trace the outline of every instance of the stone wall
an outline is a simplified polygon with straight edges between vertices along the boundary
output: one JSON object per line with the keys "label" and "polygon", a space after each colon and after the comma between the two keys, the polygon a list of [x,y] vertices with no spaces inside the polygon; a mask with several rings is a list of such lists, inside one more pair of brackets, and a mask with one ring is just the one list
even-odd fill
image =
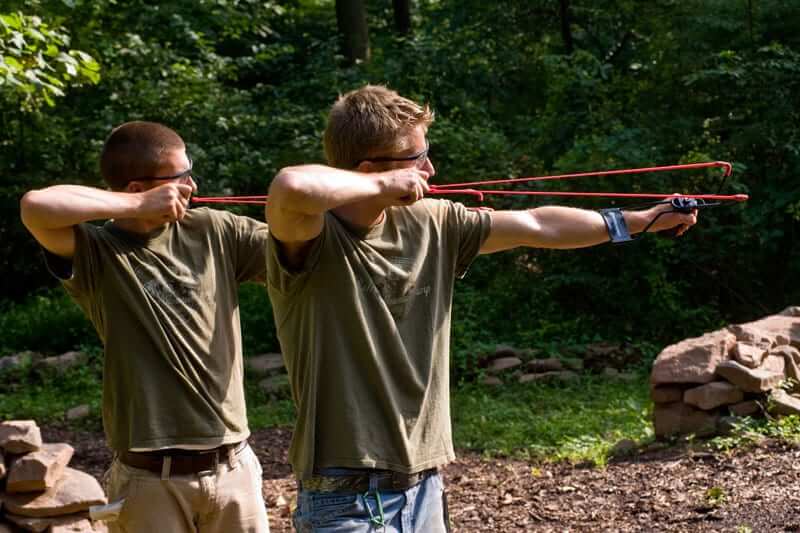
{"label": "stone wall", "polygon": [[0,422],[0,533],[19,530],[37,532],[70,533],[108,531],[103,523],[90,521],[88,513],[90,506],[106,504],[106,498],[103,490],[97,480],[90,475],[68,466],[74,451],[68,443],[43,443],[36,421],[28,420]]}
{"label": "stone wall", "polygon": [[651,395],[655,405],[653,416],[656,436],[662,438],[677,435],[695,434],[702,437],[718,434],[739,416],[762,416],[766,411],[776,416],[800,413],[800,389],[798,383],[800,376],[800,307],[789,307],[780,313],[749,323],[734,325],[671,345],[661,352],[654,363],[651,375]]}

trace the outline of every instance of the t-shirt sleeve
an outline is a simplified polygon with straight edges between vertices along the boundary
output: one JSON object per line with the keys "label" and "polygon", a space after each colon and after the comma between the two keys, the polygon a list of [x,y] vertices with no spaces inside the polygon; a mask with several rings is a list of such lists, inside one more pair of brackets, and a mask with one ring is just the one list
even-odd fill
{"label": "t-shirt sleeve", "polygon": [[266,256],[269,238],[268,228],[267,224],[246,216],[231,215],[235,235],[234,250],[236,278],[238,282],[254,281],[262,283],[266,282]]}
{"label": "t-shirt sleeve", "polygon": [[101,265],[97,240],[97,227],[87,223],[83,223],[73,226],[75,237],[75,248],[72,260],[55,255],[43,248],[45,263],[50,273],[60,281],[70,295],[79,301],[95,292],[95,288],[99,281]]}
{"label": "t-shirt sleeve", "polygon": [[464,276],[472,262],[478,255],[481,247],[489,235],[491,224],[491,219],[488,212],[467,209],[463,204],[446,201],[447,209],[446,223],[451,242],[455,245],[455,260],[456,274],[459,278]]}

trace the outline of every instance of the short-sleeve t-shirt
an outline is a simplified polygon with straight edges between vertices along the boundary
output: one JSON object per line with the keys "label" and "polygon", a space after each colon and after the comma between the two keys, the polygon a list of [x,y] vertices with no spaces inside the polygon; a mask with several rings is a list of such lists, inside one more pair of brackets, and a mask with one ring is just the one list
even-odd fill
{"label": "short-sleeve t-shirt", "polygon": [[101,226],[82,224],[75,226],[76,248],[71,264],[46,253],[50,267],[93,324],[105,348],[103,375],[103,421],[110,447],[115,450],[154,449],[175,446],[210,447],[242,440],[249,436],[243,386],[243,366],[237,286],[244,281],[266,281],[267,224],[221,211],[202,208],[189,210],[184,218],[145,236],[123,231],[110,221]]}
{"label": "short-sleeve t-shirt", "polygon": [[321,235],[314,241],[303,267],[292,271],[282,262],[279,243],[273,241],[268,252],[268,288],[298,414],[289,458],[299,479],[309,478],[316,469],[327,467],[379,468],[411,473],[447,463],[454,458],[449,410],[449,351],[451,307],[455,279],[464,273],[489,233],[490,221],[488,213],[469,211],[463,205],[442,200],[425,199],[410,206],[388,208],[381,223],[366,230],[353,229],[332,213],[326,213]]}

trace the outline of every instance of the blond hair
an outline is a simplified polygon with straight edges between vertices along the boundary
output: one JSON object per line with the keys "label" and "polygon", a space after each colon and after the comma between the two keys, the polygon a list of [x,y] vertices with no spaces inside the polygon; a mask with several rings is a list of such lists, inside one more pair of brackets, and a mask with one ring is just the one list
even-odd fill
{"label": "blond hair", "polygon": [[328,122],[324,135],[324,146],[326,158],[330,165],[337,168],[350,169],[357,167],[360,162],[367,158],[390,154],[407,148],[408,135],[414,128],[421,126],[427,129],[434,119],[434,114],[428,105],[421,106],[382,85],[367,85],[340,96],[329,112]]}

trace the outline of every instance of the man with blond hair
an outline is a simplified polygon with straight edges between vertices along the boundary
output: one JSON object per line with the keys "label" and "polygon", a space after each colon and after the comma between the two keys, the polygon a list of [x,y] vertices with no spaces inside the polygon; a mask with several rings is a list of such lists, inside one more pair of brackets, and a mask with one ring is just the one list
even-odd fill
{"label": "man with blond hair", "polygon": [[[26,193],[21,202],[22,221],[44,249],[48,266],[90,319],[105,347],[103,378],[103,424],[114,459],[107,475],[108,506],[92,510],[95,518],[107,520],[111,532],[143,533],[170,532],[230,533],[235,532],[267,533],[269,529],[262,493],[261,470],[257,457],[247,444],[248,430],[243,383],[243,365],[237,289],[242,281],[265,281],[266,224],[244,217],[207,209],[187,209],[197,180],[181,136],[160,123],[128,122],[111,131],[100,158],[101,172],[111,191],[76,185],[58,185]],[[98,227],[89,221],[111,219]]]}
{"label": "man with blond hair", "polygon": [[[464,275],[475,256],[523,246],[562,249],[586,247],[608,242],[610,224],[599,212],[556,206],[517,211],[471,211],[456,202],[424,198],[435,170],[428,156],[427,130],[433,121],[432,111],[386,88],[369,85],[341,96],[332,108],[323,142],[330,167],[314,165],[283,168],[272,182],[266,211],[272,237],[268,257],[268,289],[299,415],[289,455],[300,487],[294,525],[300,531],[367,531],[437,532],[449,530],[443,483],[437,469],[454,459],[449,406],[449,350],[452,297],[455,279]],[[614,225],[626,224],[631,233],[640,232],[664,206],[646,211],[619,213]],[[696,222],[696,214],[664,213],[650,229],[656,231],[677,227],[683,232]]]}

